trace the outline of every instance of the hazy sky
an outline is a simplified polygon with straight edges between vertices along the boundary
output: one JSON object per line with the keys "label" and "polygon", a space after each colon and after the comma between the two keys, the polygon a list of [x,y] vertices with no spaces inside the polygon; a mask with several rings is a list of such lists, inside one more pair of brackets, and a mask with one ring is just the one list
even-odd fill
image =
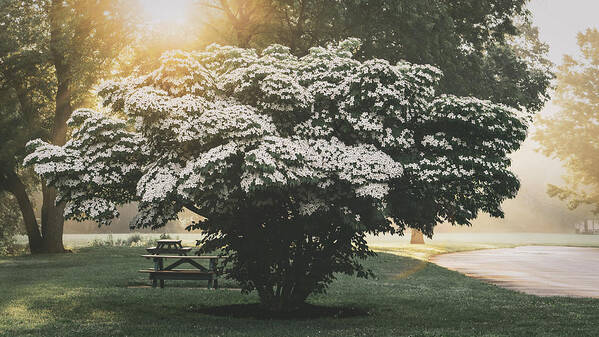
{"label": "hazy sky", "polygon": [[550,47],[549,57],[554,63],[560,64],[563,54],[575,54],[577,50],[576,39],[577,33],[591,27],[599,28],[599,0],[532,0],[529,5],[533,15],[534,24],[538,26],[540,31],[540,37],[542,41],[549,43]]}

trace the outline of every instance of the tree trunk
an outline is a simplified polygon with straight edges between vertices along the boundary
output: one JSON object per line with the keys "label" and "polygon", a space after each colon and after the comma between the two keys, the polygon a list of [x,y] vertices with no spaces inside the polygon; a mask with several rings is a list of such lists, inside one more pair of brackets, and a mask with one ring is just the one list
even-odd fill
{"label": "tree trunk", "polygon": [[22,214],[27,235],[31,254],[52,253],[61,253],[65,252],[62,239],[64,220],[63,214],[64,210],[64,204],[54,205],[56,197],[56,190],[53,188],[49,188],[44,184],[42,184],[43,200],[41,219],[41,232],[37,222],[34,209],[27,193],[26,186],[15,172],[10,171],[0,174],[0,182],[3,188],[15,196]]}
{"label": "tree trunk", "polygon": [[413,244],[424,244],[424,238],[423,234],[420,230],[414,229],[412,229],[411,232],[411,239],[410,243]]}
{"label": "tree trunk", "polygon": [[[41,214],[42,234],[44,245],[44,251],[48,253],[60,253],[65,252],[63,242],[64,216],[64,203],[56,204],[57,190],[53,187],[48,186],[42,181],[43,202]],[[66,143],[67,133],[67,121],[72,112],[71,99],[71,95],[69,87],[68,74],[63,67],[56,65],[56,73],[58,84],[56,98],[56,107],[52,132],[52,143],[61,146]]]}
{"label": "tree trunk", "polygon": [[[57,83],[55,114],[52,129],[52,144],[61,146],[66,143],[67,135],[67,122],[72,113],[72,95],[70,85],[71,81],[68,63],[61,47],[61,42],[65,38],[60,26],[60,18],[59,14],[63,6],[62,1],[54,0],[50,9],[50,49],[54,66]],[[60,253],[65,252],[63,243],[64,215],[64,203],[56,204],[57,190],[53,187],[48,186],[42,181],[43,201],[41,215],[42,232],[44,251],[50,253]]]}
{"label": "tree trunk", "polygon": [[300,309],[306,305],[306,301],[308,294],[301,293],[293,291],[293,285],[289,285],[285,287],[278,288],[278,292],[275,292],[273,288],[266,287],[257,289],[262,307],[271,312],[292,312]]}
{"label": "tree trunk", "polygon": [[230,6],[227,0],[220,0],[220,9],[224,12],[235,32],[237,40],[237,46],[243,48],[248,48],[251,40],[254,34],[251,19],[252,21],[252,16],[244,5],[239,8],[235,10]]}
{"label": "tree trunk", "polygon": [[2,185],[11,193],[15,196],[22,214],[26,231],[28,238],[30,250],[32,254],[43,253],[44,249],[43,242],[35,215],[33,206],[27,194],[26,187],[15,172],[10,171],[4,173],[0,178],[2,181]]}
{"label": "tree trunk", "polygon": [[65,252],[63,241],[64,215],[64,203],[55,204],[57,194],[55,188],[49,187],[43,182],[42,184],[43,200],[41,216],[42,224],[42,233],[44,249],[44,252],[49,253],[61,253]]}

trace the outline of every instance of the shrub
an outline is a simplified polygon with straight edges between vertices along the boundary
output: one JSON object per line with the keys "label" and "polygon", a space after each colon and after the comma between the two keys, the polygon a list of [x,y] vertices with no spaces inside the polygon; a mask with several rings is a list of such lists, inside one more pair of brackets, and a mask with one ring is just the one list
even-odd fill
{"label": "shrub", "polygon": [[186,208],[206,218],[189,226],[203,231],[202,251],[223,250],[227,255],[225,273],[241,283],[245,291],[257,290],[263,304],[273,310],[291,310],[303,304],[310,293],[324,291],[337,272],[368,277],[359,260],[374,254],[367,246],[365,234],[402,233],[406,227],[418,228],[429,235],[439,221],[467,225],[481,210],[493,216],[502,216],[500,202],[515,195],[520,183],[510,171],[508,154],[518,148],[526,136],[528,116],[504,106],[472,98],[435,95],[434,88],[442,73],[434,67],[400,62],[394,66],[383,60],[356,61],[351,55],[360,43],[351,39],[326,48],[314,48],[304,57],[293,56],[285,46],[273,45],[259,54],[252,49],[212,46],[200,53],[172,52],[162,55],[160,67],[151,73],[106,83],[98,90],[111,116],[84,108],[75,112],[68,124],[74,128],[73,138],[62,147],[36,141],[29,143],[32,153],[24,160],[60,191],[60,199],[68,202],[64,215],[79,220],[92,219],[108,225],[119,205],[137,200],[139,212],[131,226],[160,228]]}
{"label": "shrub", "polygon": [[142,242],[142,238],[140,234],[134,234],[130,236],[129,236],[126,241],[127,246],[133,246],[138,244]]}

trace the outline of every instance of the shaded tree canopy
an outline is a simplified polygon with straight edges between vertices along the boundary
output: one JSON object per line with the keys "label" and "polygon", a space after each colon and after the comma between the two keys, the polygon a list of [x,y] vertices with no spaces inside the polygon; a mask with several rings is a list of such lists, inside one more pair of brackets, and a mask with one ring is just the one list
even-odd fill
{"label": "shaded tree canopy", "polygon": [[444,75],[439,81],[437,90],[443,93],[487,99],[536,112],[540,110],[548,98],[548,88],[552,79],[551,64],[546,58],[547,46],[539,42],[537,32],[530,24],[525,0],[498,0],[490,1],[468,0],[275,0],[198,0],[199,10],[208,9],[203,37],[206,43],[217,42],[261,49],[272,43],[279,43],[290,47],[294,54],[305,55],[311,47],[352,37],[360,38],[363,43],[356,56],[360,59],[381,58],[394,63],[401,60],[421,64],[431,64],[443,71]]}
{"label": "shaded tree canopy", "polygon": [[577,36],[580,52],[579,57],[564,55],[563,64],[559,66],[557,76],[557,86],[554,101],[560,108],[559,112],[554,115],[539,119],[539,128],[534,136],[541,146],[541,151],[548,156],[557,158],[564,162],[567,173],[564,186],[550,185],[548,191],[549,195],[565,200],[570,208],[575,208],[584,204],[591,205],[599,213],[599,145],[597,141],[599,132],[599,31],[595,29],[589,29]]}
{"label": "shaded tree canopy", "polygon": [[131,226],[160,228],[185,208],[207,218],[190,226],[204,231],[203,250],[223,249],[229,254],[227,274],[240,282],[245,290],[257,290],[263,303],[276,310],[291,309],[302,303],[311,292],[324,290],[335,272],[366,274],[358,260],[372,254],[365,241],[366,234],[403,232],[408,225],[429,234],[439,221],[467,225],[480,211],[502,217],[501,201],[515,196],[520,183],[509,170],[509,155],[525,140],[529,115],[503,105],[473,98],[437,94],[434,89],[442,74],[436,67],[400,62],[394,65],[382,59],[356,60],[352,54],[359,49],[359,40],[348,39],[335,46],[313,48],[303,57],[294,56],[286,46],[272,45],[262,51],[213,45],[201,52],[167,52],[161,59],[161,65],[152,72],[105,83],[99,92],[110,115],[86,109],[78,110],[69,121],[75,129],[72,138],[63,147],[38,140],[28,144],[32,152],[24,161],[60,191],[60,202],[67,202],[66,217],[82,220],[90,219],[107,224],[118,214],[116,206],[133,201],[139,202],[139,212]]}

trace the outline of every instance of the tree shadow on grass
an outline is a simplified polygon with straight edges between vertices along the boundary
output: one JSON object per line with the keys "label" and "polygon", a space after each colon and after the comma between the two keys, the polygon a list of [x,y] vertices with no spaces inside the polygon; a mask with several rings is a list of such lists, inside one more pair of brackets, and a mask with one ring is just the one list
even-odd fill
{"label": "tree shadow on grass", "polygon": [[236,318],[246,318],[262,320],[301,320],[323,318],[349,318],[369,315],[368,311],[354,307],[341,307],[323,306],[307,304],[296,310],[283,312],[279,312],[271,311],[257,303],[251,304],[238,304],[221,306],[199,307],[191,306],[188,311],[202,314],[216,316]]}

